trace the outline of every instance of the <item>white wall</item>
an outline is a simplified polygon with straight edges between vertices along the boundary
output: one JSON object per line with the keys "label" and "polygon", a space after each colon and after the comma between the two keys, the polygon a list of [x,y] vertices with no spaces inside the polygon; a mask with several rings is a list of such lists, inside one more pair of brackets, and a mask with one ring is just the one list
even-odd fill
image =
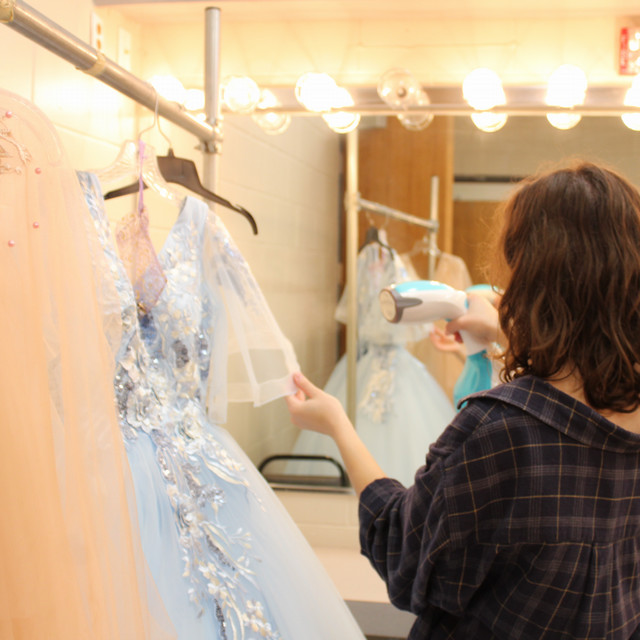
{"label": "white wall", "polygon": [[[233,9],[232,2],[216,4],[221,10],[223,56],[221,62],[222,75],[248,75],[262,86],[292,86],[301,74],[308,71],[327,72],[343,86],[375,86],[383,71],[395,67],[407,68],[425,86],[459,86],[472,69],[485,66],[496,70],[505,85],[545,85],[554,68],[565,63],[578,64],[584,69],[591,84],[628,85],[631,78],[618,75],[618,37],[620,27],[634,24],[633,20],[604,11],[586,11],[546,15],[530,3],[531,15],[523,15],[522,4],[510,3],[517,16],[483,17],[468,14],[463,7],[456,10],[453,2],[438,15],[427,17],[419,11],[401,18],[390,9],[390,17],[380,19],[338,16],[304,20],[297,14],[288,19],[256,17],[249,7],[243,15]],[[167,56],[179,60],[185,82],[196,83],[202,78],[201,61],[187,57],[179,43],[187,41],[201,48],[204,35],[204,5],[200,5],[202,14],[195,10],[182,11],[177,3],[150,16],[148,6],[131,12],[137,16],[147,12],[148,27]],[[477,8],[484,3],[474,2]]]}
{"label": "white wall", "polygon": [[[245,219],[231,211],[217,209],[249,263],[283,331],[291,339],[303,369],[320,384],[326,380],[336,359],[336,326],[333,318],[338,282],[337,241],[341,161],[339,137],[317,122],[297,120],[282,136],[266,136],[249,118],[229,119],[224,126],[223,154],[218,158],[219,178],[217,190],[222,196],[247,208],[257,220],[260,235],[254,236]],[[107,166],[116,158],[122,140],[134,138],[153,120],[149,112],[4,25],[0,25],[0,87],[34,101],[56,125],[73,166],[83,170]],[[298,431],[290,424],[283,400],[259,409],[243,406],[231,409],[228,427],[256,463],[272,452],[288,451]],[[138,23],[124,18],[116,9],[101,8],[99,12],[104,24],[104,53],[116,62],[119,28],[125,28],[132,36],[132,71],[143,78],[152,61],[144,52],[153,51],[152,36]],[[31,0],[30,5],[83,41],[90,41],[90,17],[94,8],[91,0]],[[146,199],[150,213],[153,243],[159,248],[178,213],[174,206],[149,193]],[[168,135],[176,154],[202,161],[195,138],[162,121],[162,130]],[[145,135],[145,141],[164,154],[168,145],[156,128]],[[112,222],[127,211],[129,201],[109,201],[108,210]],[[188,40],[183,43],[183,49],[189,49]],[[193,51],[193,56],[201,56],[201,51]]]}
{"label": "white wall", "polygon": [[[74,166],[81,168],[106,165],[115,157],[121,140],[134,134],[136,125],[136,109],[132,102],[94,79],[76,70],[73,66],[4,25],[0,25],[0,87],[18,94],[32,101],[43,110],[56,126]],[[90,16],[94,6],[90,0],[75,0],[63,3],[52,0],[31,0],[29,5],[88,43],[90,35]],[[105,42],[107,54],[115,51],[117,30],[114,12],[106,12]],[[136,33],[140,28],[134,24],[121,20],[121,24]],[[134,60],[140,56],[134,54]]]}
{"label": "white wall", "polygon": [[[523,176],[533,173],[546,166],[574,159],[582,159],[605,164],[618,171],[640,188],[640,132],[628,129],[618,117],[584,117],[574,128],[567,130],[556,129],[549,124],[544,116],[532,117],[511,117],[502,129],[494,133],[485,133],[476,128],[468,117],[456,118],[454,130],[454,175]],[[503,183],[455,183],[454,188],[454,199],[499,201],[507,197],[511,187]]]}
{"label": "white wall", "polygon": [[[281,328],[294,345],[301,367],[310,378],[321,385],[325,383],[337,359],[337,328],[333,316],[338,295],[339,265],[337,256],[341,191],[338,186],[341,163],[338,135],[330,133],[324,123],[315,119],[296,118],[287,132],[278,136],[267,136],[247,117],[228,117],[224,124],[225,136],[220,163],[218,192],[224,197],[245,207],[255,216],[259,227],[259,236],[251,235],[249,226],[242,217],[221,208],[217,209],[248,261]],[[241,405],[232,406],[228,427],[256,463],[271,453],[289,453],[298,430],[291,427],[284,400],[257,409]]]}

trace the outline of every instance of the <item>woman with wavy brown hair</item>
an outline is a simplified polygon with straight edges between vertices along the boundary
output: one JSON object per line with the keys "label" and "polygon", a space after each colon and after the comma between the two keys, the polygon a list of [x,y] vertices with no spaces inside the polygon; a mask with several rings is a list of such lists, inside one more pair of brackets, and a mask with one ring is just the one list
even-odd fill
{"label": "woman with wavy brown hair", "polygon": [[620,176],[597,166],[584,164],[575,168],[549,174],[546,178],[530,181],[517,192],[506,207],[502,238],[503,254],[510,276],[500,307],[500,323],[508,338],[505,365],[507,380],[527,373],[546,379],[563,378],[565,373],[581,382],[584,398],[593,409],[626,413],[639,406],[640,372],[637,367],[640,356],[640,228],[639,220],[640,194]]}
{"label": "woman with wavy brown hair", "polygon": [[470,313],[446,325],[449,332],[464,330],[504,345],[502,385],[463,399],[461,410],[428,453],[410,488],[386,477],[361,442],[338,402],[299,375],[299,392],[287,399],[292,418],[296,425],[328,434],[338,443],[359,501],[361,549],[386,582],[392,603],[417,615],[409,640],[453,638],[496,639],[626,639],[640,636],[640,195],[630,183],[611,169],[588,163],[580,163],[524,180],[503,208],[495,283],[505,289],[497,311],[482,297],[470,296]]}

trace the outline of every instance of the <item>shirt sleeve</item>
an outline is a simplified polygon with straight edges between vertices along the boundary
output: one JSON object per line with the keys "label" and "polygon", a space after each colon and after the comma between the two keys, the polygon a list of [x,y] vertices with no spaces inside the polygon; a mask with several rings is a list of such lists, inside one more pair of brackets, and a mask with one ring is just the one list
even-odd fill
{"label": "shirt sleeve", "polygon": [[419,614],[424,607],[439,553],[447,546],[446,517],[436,479],[424,474],[409,490],[396,480],[385,478],[377,480],[366,487],[360,498],[359,509],[361,553],[368,558],[374,568],[386,583],[390,600],[395,606]]}
{"label": "shirt sleeve", "polygon": [[[390,600],[396,607],[421,615],[431,605],[455,614],[462,614],[495,557],[495,546],[476,546],[476,519],[470,509],[466,515],[449,513],[451,488],[468,482],[466,466],[455,463],[462,453],[474,426],[474,420],[464,419],[464,411],[459,413],[452,423],[429,450],[426,464],[417,471],[413,485],[407,489],[398,481],[388,478],[378,479],[367,486],[360,496],[359,511],[361,553],[366,556],[386,584]],[[453,521],[456,531],[450,530]]]}

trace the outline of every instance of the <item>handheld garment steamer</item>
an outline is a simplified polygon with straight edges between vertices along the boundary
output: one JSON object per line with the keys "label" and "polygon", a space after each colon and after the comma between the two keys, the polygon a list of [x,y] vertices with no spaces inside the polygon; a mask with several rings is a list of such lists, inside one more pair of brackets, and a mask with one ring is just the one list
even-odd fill
{"label": "handheld garment steamer", "polygon": [[[380,292],[379,297],[382,313],[386,320],[393,323],[424,323],[442,319],[455,319],[466,313],[468,305],[466,292],[458,290],[440,282],[428,280],[418,280],[399,283],[385,288]],[[487,356],[487,344],[479,341],[466,332],[460,332],[467,354],[463,369],[454,387],[453,398],[456,408],[461,399],[472,393],[492,388],[492,369],[491,362]],[[487,285],[478,285],[467,290],[487,290]]]}

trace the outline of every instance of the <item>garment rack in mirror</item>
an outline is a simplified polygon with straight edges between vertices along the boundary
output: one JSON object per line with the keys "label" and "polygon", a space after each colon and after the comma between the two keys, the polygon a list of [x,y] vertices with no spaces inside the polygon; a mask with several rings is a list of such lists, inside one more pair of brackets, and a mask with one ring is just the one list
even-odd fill
{"label": "garment rack in mirror", "polygon": [[429,278],[432,278],[435,268],[435,260],[438,252],[437,250],[436,235],[439,227],[437,211],[438,211],[438,199],[439,181],[438,176],[432,176],[431,180],[430,217],[427,219],[418,217],[381,204],[364,199],[359,196],[357,198],[357,210],[360,211],[377,213],[389,217],[422,227],[426,229],[429,235],[429,268],[428,270]]}
{"label": "garment rack in mirror", "polygon": [[372,244],[377,244],[384,249],[386,249],[393,256],[394,251],[392,247],[387,244],[381,237],[381,231],[373,224],[369,226],[366,232],[364,241],[360,248],[361,251],[366,245]]}
{"label": "garment rack in mirror", "polygon": [[431,179],[431,191],[429,219],[421,218],[360,197],[358,178],[358,130],[354,129],[346,134],[345,208],[346,212],[346,284],[348,288],[347,303],[346,347],[346,396],[345,401],[347,414],[356,428],[356,370],[357,348],[357,265],[358,243],[358,218],[361,211],[377,213],[413,224],[427,229],[430,235],[431,246],[433,250],[429,252],[429,278],[434,273],[437,250],[436,235],[439,227],[438,220],[439,177],[434,175]]}

